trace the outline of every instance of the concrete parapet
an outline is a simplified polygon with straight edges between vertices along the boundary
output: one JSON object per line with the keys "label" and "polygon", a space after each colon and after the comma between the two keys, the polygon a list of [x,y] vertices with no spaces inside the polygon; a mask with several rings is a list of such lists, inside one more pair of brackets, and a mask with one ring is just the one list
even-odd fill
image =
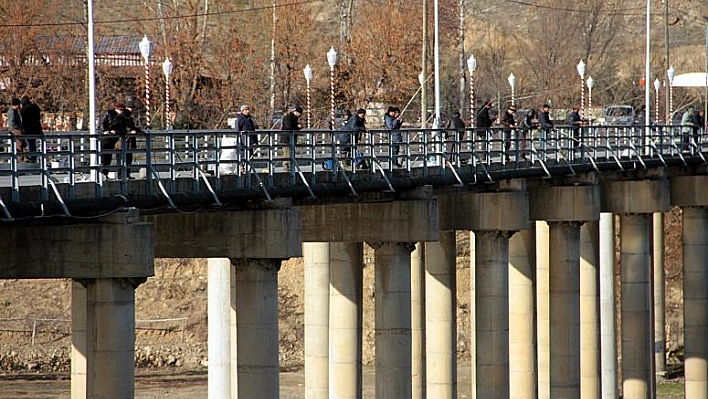
{"label": "concrete parapet", "polygon": [[636,214],[660,212],[664,212],[669,210],[669,184],[668,180],[662,179],[657,180],[619,181],[609,181],[603,184],[601,193],[602,199],[602,212],[611,212],[617,214]]}
{"label": "concrete parapet", "polygon": [[302,214],[302,233],[303,241],[310,242],[403,242],[434,241],[438,240],[438,203],[434,200],[413,200],[379,203],[357,203],[298,207]]}
{"label": "concrete parapet", "polygon": [[530,218],[533,220],[544,220],[549,222],[560,221],[570,222],[575,221],[598,221],[600,210],[600,191],[598,186],[592,185],[578,185],[576,186],[547,186],[534,189],[530,194],[529,198]]}
{"label": "concrete parapet", "polygon": [[300,214],[295,208],[256,210],[228,212],[205,212],[201,213],[152,215],[143,217],[155,225],[155,256],[159,258],[203,258],[216,257],[266,259],[284,259],[301,256]]}
{"label": "concrete parapet", "polygon": [[63,278],[117,278],[146,277],[154,275],[153,237],[152,225],[137,220],[137,210],[131,209],[115,213],[112,218],[92,223],[55,226],[0,226],[0,253],[7,254],[0,262],[0,279]]}
{"label": "concrete parapet", "polygon": [[708,190],[705,188],[708,187],[708,175],[702,175],[698,176],[680,176],[671,178],[670,183],[670,197],[671,205],[680,206],[708,206]]}
{"label": "concrete parapet", "polygon": [[506,231],[516,231],[528,228],[529,215],[528,194],[523,191],[508,191],[504,192],[464,193],[445,194],[438,196],[440,215],[440,230]]}

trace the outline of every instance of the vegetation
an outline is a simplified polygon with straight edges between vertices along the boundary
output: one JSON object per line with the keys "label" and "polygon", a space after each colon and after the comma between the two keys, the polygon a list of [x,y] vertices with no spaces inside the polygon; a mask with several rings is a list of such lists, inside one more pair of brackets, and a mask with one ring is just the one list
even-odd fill
{"label": "vegetation", "polygon": [[[175,66],[170,78],[171,109],[176,115],[174,127],[223,128],[227,118],[237,111],[241,103],[249,103],[264,127],[270,127],[270,115],[295,104],[306,105],[306,84],[302,70],[307,63],[315,70],[311,86],[314,124],[323,128],[328,120],[330,88],[329,67],[325,54],[333,46],[339,55],[335,71],[335,107],[352,109],[366,106],[409,105],[411,110],[420,108],[418,77],[422,66],[423,1],[395,0],[188,0],[126,1],[94,0],[95,37],[148,35],[154,46],[151,62],[151,97],[157,126],[161,126],[166,84],[160,63],[168,56]],[[478,102],[491,97],[500,108],[511,100],[507,77],[511,72],[517,77],[516,94],[521,107],[537,107],[545,101],[563,109],[580,102],[580,80],[575,67],[581,58],[587,65],[585,77],[592,76],[595,82],[593,104],[643,104],[645,1],[580,0],[571,4],[550,0],[493,3],[476,0],[439,0],[441,91],[444,111],[468,110],[466,58],[473,52],[478,60],[475,81]],[[0,66],[0,79],[7,92],[0,102],[7,104],[11,96],[31,95],[46,111],[87,110],[86,66],[78,61],[84,50],[72,40],[46,40],[60,36],[87,39],[87,0],[23,0],[0,5],[0,41],[5,49]],[[671,63],[679,73],[703,70],[703,20],[706,6],[702,0],[671,1],[667,15],[657,1],[652,14],[652,77],[665,81],[667,63],[663,28],[667,25],[670,36]],[[99,108],[130,96],[143,101],[145,90],[142,67],[97,66],[97,101]],[[700,90],[675,90],[675,108],[702,101]],[[428,1],[429,58],[427,76],[433,74],[433,1]],[[416,119],[418,112],[409,112],[407,119]],[[426,91],[432,104],[433,90]]]}

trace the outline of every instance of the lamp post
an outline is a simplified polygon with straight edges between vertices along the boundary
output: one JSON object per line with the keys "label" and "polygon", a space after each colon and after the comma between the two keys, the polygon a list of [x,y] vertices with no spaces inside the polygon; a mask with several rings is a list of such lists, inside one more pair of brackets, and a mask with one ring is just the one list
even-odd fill
{"label": "lamp post", "polygon": [[586,66],[583,60],[581,59],[579,63],[576,66],[577,71],[580,77],[581,85],[581,102],[580,104],[581,114],[584,114],[584,99],[585,83],[584,78]]}
{"label": "lamp post", "polygon": [[655,122],[658,126],[660,117],[659,102],[659,92],[661,85],[661,81],[657,78],[656,78],[653,83],[655,91]]}
{"label": "lamp post", "polygon": [[167,56],[162,64],[163,72],[165,76],[165,114],[164,125],[168,131],[172,129],[170,113],[170,75],[172,71],[173,65]]}
{"label": "lamp post", "polygon": [[335,128],[335,120],[334,97],[335,93],[334,89],[334,68],[336,64],[337,58],[337,53],[333,46],[327,53],[327,59],[330,69],[330,121],[331,129],[334,130]]}
{"label": "lamp post", "polygon": [[474,72],[476,68],[477,64],[476,60],[473,54],[471,54],[467,61],[467,65],[469,73],[469,86],[470,108],[470,126],[475,128],[475,107],[474,84]]}
{"label": "lamp post", "polygon": [[303,71],[306,82],[306,93],[307,115],[307,124],[308,130],[311,126],[311,98],[310,83],[313,76],[313,71],[311,67],[307,64]]}
{"label": "lamp post", "polygon": [[592,121],[593,114],[592,103],[592,90],[594,86],[594,82],[593,77],[589,76],[586,82],[586,83],[588,90],[588,122],[591,123]]}
{"label": "lamp post", "polygon": [[672,65],[667,71],[667,75],[669,84],[668,92],[669,100],[669,109],[667,110],[666,123],[671,125],[673,122],[673,82],[676,72]]}
{"label": "lamp post", "polygon": [[426,80],[425,73],[421,72],[418,76],[420,86],[421,94],[421,128],[425,128],[427,121],[427,109],[425,98],[425,86]]}
{"label": "lamp post", "polygon": [[515,106],[515,91],[516,77],[515,77],[512,72],[508,77],[508,81],[511,88],[511,107]]}
{"label": "lamp post", "polygon": [[145,35],[139,43],[139,49],[141,54],[144,59],[145,85],[145,95],[146,117],[146,125],[148,128],[151,126],[150,105],[150,91],[149,68],[149,60],[151,49],[151,44],[149,40],[146,35]]}

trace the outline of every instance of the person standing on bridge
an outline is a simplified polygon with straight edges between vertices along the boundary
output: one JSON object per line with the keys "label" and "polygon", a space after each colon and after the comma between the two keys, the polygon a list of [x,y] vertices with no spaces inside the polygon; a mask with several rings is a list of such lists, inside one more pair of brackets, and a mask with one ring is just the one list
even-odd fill
{"label": "person standing on bridge", "polygon": [[246,139],[242,141],[243,145],[247,143],[249,158],[253,158],[254,152],[258,142],[257,134],[255,132],[258,126],[255,120],[250,114],[250,107],[246,104],[240,106],[241,111],[236,120],[236,129],[242,134],[242,138]]}
{"label": "person standing on bridge", "polygon": [[[107,178],[109,171],[106,167],[110,165],[113,155],[112,151],[121,149],[121,139],[124,139],[127,134],[135,134],[137,131],[134,121],[124,103],[117,103],[114,108],[105,112],[101,122],[101,127],[104,137],[101,141],[102,151],[109,150],[101,154],[101,164],[105,168],[101,171]],[[126,162],[129,166],[132,161],[132,153],[129,158],[126,153]],[[126,177],[131,180],[130,171],[128,168]]]}
{"label": "person standing on bridge", "polygon": [[682,138],[683,148],[683,152],[690,152],[690,139],[692,135],[694,126],[693,120],[694,106],[689,106],[686,112],[682,115],[681,122]]}
{"label": "person standing on bridge", "polygon": [[283,154],[284,158],[288,158],[289,160],[284,161],[283,165],[286,171],[290,171],[290,163],[291,159],[290,152],[291,146],[293,149],[293,157],[295,154],[295,149],[294,147],[297,142],[297,136],[294,132],[302,129],[299,119],[303,113],[303,109],[299,106],[296,106],[293,110],[284,116],[282,122],[282,129],[285,133],[281,134],[280,142],[284,145]]}
{"label": "person standing on bridge", "polygon": [[518,126],[515,120],[515,115],[516,109],[514,106],[510,106],[503,115],[500,122],[504,128],[504,144],[505,160],[510,163],[510,157],[512,134],[513,130]]}
{"label": "person standing on bridge", "polygon": [[399,157],[400,147],[402,140],[400,129],[402,125],[402,121],[400,117],[400,108],[393,106],[389,106],[387,112],[384,116],[384,128],[389,131],[390,135],[391,151],[391,156],[396,167],[401,167],[402,163]]}
{"label": "person standing on bridge", "polygon": [[[15,140],[16,146],[16,150],[19,154],[25,152],[27,148],[27,142],[19,137],[24,134],[24,128],[21,116],[21,101],[17,98],[11,98],[11,106],[8,110],[7,114],[8,122],[8,129],[13,135],[18,137]],[[19,162],[25,162],[25,158],[23,155],[18,158]]]}
{"label": "person standing on bridge", "polygon": [[569,126],[572,134],[573,147],[578,147],[581,143],[581,128],[585,123],[585,121],[580,114],[580,107],[576,105],[572,107],[572,111],[568,116],[566,122]]}
{"label": "person standing on bridge", "polygon": [[[39,136],[43,135],[43,131],[41,121],[41,112],[38,105],[30,101],[29,96],[23,96],[21,100],[21,112],[22,122],[24,129],[24,134],[28,135]],[[37,151],[37,138],[27,138],[28,147],[28,151],[33,153]],[[36,155],[32,155],[28,158],[30,163],[35,163],[37,159]]]}
{"label": "person standing on bridge", "polygon": [[[357,110],[356,114],[351,117],[347,123],[342,129],[342,133],[338,134],[339,143],[343,146],[342,153],[344,158],[347,165],[351,166],[351,162],[352,152],[354,152],[355,158],[360,156],[356,151],[352,151],[352,148],[356,148],[357,144],[361,139],[363,133],[367,131],[366,124],[366,111],[363,107]],[[361,168],[365,168],[366,164],[362,161],[360,165]],[[354,141],[352,144],[352,136]]]}

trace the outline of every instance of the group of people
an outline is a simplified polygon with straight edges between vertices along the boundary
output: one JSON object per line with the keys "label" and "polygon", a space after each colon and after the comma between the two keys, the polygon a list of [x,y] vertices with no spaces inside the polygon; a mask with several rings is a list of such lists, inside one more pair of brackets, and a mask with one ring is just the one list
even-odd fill
{"label": "group of people", "polygon": [[[8,120],[8,129],[15,137],[16,151],[20,154],[17,161],[22,162],[34,163],[38,161],[36,155],[37,149],[37,136],[43,135],[43,130],[41,120],[41,111],[38,105],[32,102],[28,96],[24,96],[20,99],[16,98],[12,98],[7,114]],[[28,156],[23,154],[27,152],[31,154]],[[22,137],[24,136],[35,136],[33,137]]]}
{"label": "group of people", "polygon": [[[101,145],[102,151],[101,156],[102,174],[108,178],[109,174],[108,166],[111,164],[113,156],[112,150],[121,150],[124,142],[127,150],[133,150],[137,148],[136,134],[140,132],[138,124],[131,113],[135,105],[131,102],[126,103],[118,102],[113,108],[106,111],[103,115],[100,126],[103,136],[101,140]],[[130,165],[132,165],[133,157],[132,151],[126,151],[125,156],[126,174],[125,178],[132,179]],[[119,174],[118,178],[124,178]]]}
{"label": "group of people", "polygon": [[683,151],[686,152],[690,151],[690,142],[692,137],[694,143],[699,143],[699,132],[702,127],[705,127],[705,116],[703,110],[696,110],[694,106],[689,106],[686,112],[682,116],[681,120],[682,132],[682,137]]}

